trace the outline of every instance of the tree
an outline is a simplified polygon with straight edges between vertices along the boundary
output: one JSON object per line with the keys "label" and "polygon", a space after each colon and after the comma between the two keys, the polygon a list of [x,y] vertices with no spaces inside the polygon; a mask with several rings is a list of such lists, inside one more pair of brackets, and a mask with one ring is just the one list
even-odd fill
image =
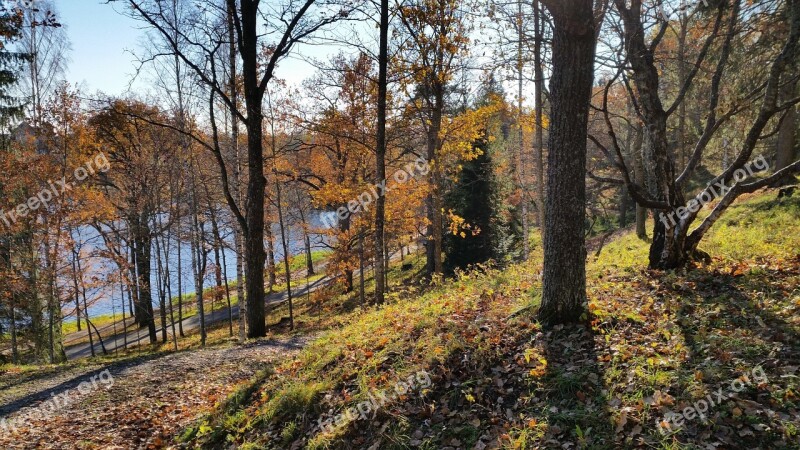
{"label": "tree", "polygon": [[[130,288],[134,298],[136,324],[148,328],[151,344],[157,341],[152,301],[151,282],[153,240],[160,231],[153,227],[158,215],[167,211],[161,211],[157,199],[162,197],[169,183],[171,163],[176,160],[174,156],[179,148],[179,135],[171,130],[154,125],[150,122],[177,122],[164,116],[155,108],[140,102],[114,101],[110,106],[90,119],[98,140],[106,149],[108,158],[117,169],[105,179],[103,189],[126,223],[132,262],[130,279],[132,284]],[[148,118],[147,122],[139,118]]]}
{"label": "tree", "polygon": [[[388,52],[389,6],[388,0],[380,0],[380,27],[378,69],[378,91],[376,145],[376,178],[379,182],[386,179],[386,153],[387,147],[386,130],[388,70],[389,57]],[[379,304],[384,303],[385,277],[384,269],[385,251],[385,206],[386,200],[384,195],[380,195],[376,200],[375,215],[375,294],[374,303]]]}
{"label": "tree", "polygon": [[[150,25],[187,66],[208,91],[212,103],[220,98],[247,130],[247,187],[244,205],[233,196],[228,181],[228,170],[220,151],[218,140],[209,148],[214,153],[223,175],[223,188],[228,205],[236,218],[244,237],[247,326],[248,338],[266,336],[264,277],[263,267],[265,262],[264,239],[264,207],[267,182],[264,173],[264,98],[268,86],[273,79],[278,63],[290,53],[295,45],[307,39],[319,29],[348,14],[346,10],[333,8],[310,14],[316,1],[286,2],[278,6],[261,7],[261,0],[226,0],[226,7],[215,11],[223,15],[212,20],[223,24],[231,16],[235,31],[235,39],[241,66],[245,112],[239,110],[226,87],[226,80],[220,80],[215,67],[218,52],[225,42],[225,33],[217,37],[205,35],[205,31],[215,29],[214,25],[207,22],[207,15],[195,15],[188,21],[177,23],[171,21],[158,1],[127,0],[135,16]],[[264,18],[273,14],[276,20],[266,20],[269,32],[260,31]],[[211,121],[216,131],[212,105]],[[261,53],[267,47],[266,59]],[[276,40],[270,41],[271,36],[277,36]],[[206,64],[212,64],[210,71]]]}
{"label": "tree", "polygon": [[576,0],[571,2],[543,1],[553,17],[554,24],[553,51],[553,69],[550,87],[552,106],[548,147],[547,178],[544,231],[544,258],[542,299],[538,317],[545,323],[552,324],[578,321],[584,311],[586,300],[586,280],[585,269],[586,251],[583,225],[585,220],[586,186],[585,182],[588,116],[593,82],[597,27],[601,21],[596,19],[592,0]]}
{"label": "tree", "polygon": [[46,101],[57,89],[66,69],[70,47],[70,43],[64,28],[57,20],[57,13],[54,3],[50,0],[37,0],[35,6],[24,8],[22,14],[23,18],[22,31],[18,46],[21,52],[31,56],[27,62],[25,77],[20,78],[19,88],[27,98],[27,115],[35,127],[40,127]]}
{"label": "tree", "polygon": [[458,269],[464,270],[474,265],[487,262],[495,256],[494,245],[498,243],[493,238],[495,216],[494,212],[495,191],[492,160],[489,151],[488,135],[473,144],[480,153],[475,159],[465,162],[455,186],[447,195],[444,203],[451,219],[450,233],[444,239],[445,260],[444,265],[445,273],[452,274]]}
{"label": "tree", "polygon": [[[670,269],[679,267],[704,256],[697,248],[704,235],[731,203],[743,193],[752,192],[800,170],[800,161],[795,161],[766,179],[747,182],[746,165],[751,164],[757,143],[773,132],[767,128],[776,116],[793,106],[799,100],[780,101],[780,87],[793,81],[793,75],[786,71],[797,58],[800,35],[800,2],[794,0],[774,5],[785,6],[785,11],[771,11],[768,5],[743,15],[741,0],[715,2],[703,16],[711,19],[700,40],[702,44],[689,70],[676,90],[672,103],[668,107],[664,100],[664,78],[657,64],[659,54],[669,22],[660,14],[654,14],[661,25],[651,40],[645,31],[650,11],[641,0],[632,1],[614,0],[623,29],[624,59],[616,77],[622,76],[622,68],[630,67],[632,85],[628,89],[644,127],[643,163],[646,185],[642,186],[631,175],[620,149],[611,119],[606,120],[613,147],[604,151],[622,173],[624,183],[638,204],[653,209],[656,216],[649,258],[650,268]],[[703,103],[705,118],[685,166],[678,171],[668,132],[669,120],[687,98],[692,88],[700,83],[699,75],[704,71],[712,74]],[[706,185],[695,192],[690,192],[690,185],[712,140],[719,138],[720,130],[745,113],[750,126],[742,124],[744,132],[737,138],[739,149],[732,161],[724,160],[718,176],[712,176]],[[761,61],[768,69],[742,80],[724,75],[736,53],[737,36],[749,34],[744,22],[760,28],[769,23],[776,26],[764,27],[777,31],[764,41],[772,44],[757,48],[748,58]],[[690,227],[697,218],[701,206],[718,195],[722,198],[710,214],[690,234]],[[610,117],[609,109],[603,108],[606,117]],[[727,92],[731,98],[722,100]]]}
{"label": "tree", "polygon": [[411,75],[405,84],[413,93],[409,106],[422,125],[425,136],[426,159],[432,166],[429,176],[429,191],[426,202],[428,225],[426,247],[426,271],[428,275],[442,273],[442,238],[443,228],[442,205],[442,183],[443,171],[441,154],[444,143],[441,135],[447,105],[448,87],[458,70],[458,59],[465,55],[468,42],[468,23],[461,4],[455,0],[425,0],[418,2],[409,2],[400,6],[400,18],[407,36],[403,50],[402,69]]}
{"label": "tree", "polygon": [[0,6],[0,132],[0,149],[7,150],[10,127],[24,115],[24,105],[22,99],[13,96],[12,92],[19,80],[24,63],[31,59],[28,53],[14,51],[8,47],[15,45],[22,34],[23,13],[20,9]]}

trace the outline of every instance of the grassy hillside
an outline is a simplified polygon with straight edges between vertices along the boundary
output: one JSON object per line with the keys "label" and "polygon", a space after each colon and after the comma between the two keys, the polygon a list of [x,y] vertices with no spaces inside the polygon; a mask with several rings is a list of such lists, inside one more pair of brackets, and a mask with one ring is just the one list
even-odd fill
{"label": "grassy hillside", "polygon": [[355,313],[347,325],[326,334],[306,348],[299,357],[257,377],[181,437],[188,445],[209,448],[369,448],[474,449],[497,448],[691,448],[702,443],[725,448],[800,448],[800,413],[798,409],[800,348],[800,198],[777,203],[774,192],[752,196],[728,211],[701,246],[714,257],[711,265],[667,273],[646,270],[647,244],[626,233],[589,258],[589,315],[585,324],[544,330],[532,319],[540,286],[540,246],[530,262],[498,270],[488,269],[467,274],[418,294],[415,290],[397,296],[386,306]]}

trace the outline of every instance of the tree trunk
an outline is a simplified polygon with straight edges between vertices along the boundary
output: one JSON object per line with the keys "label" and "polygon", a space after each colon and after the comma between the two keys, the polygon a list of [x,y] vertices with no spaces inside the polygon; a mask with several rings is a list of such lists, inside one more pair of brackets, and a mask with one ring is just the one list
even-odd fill
{"label": "tree trunk", "polygon": [[[640,128],[636,128],[632,152],[633,153],[634,179],[639,186],[645,186],[645,180],[642,149],[643,143],[643,130]],[[647,215],[647,208],[636,203],[636,234],[639,239],[647,239],[646,225]]]}
{"label": "tree trunk", "polygon": [[274,236],[272,229],[272,223],[265,224],[265,230],[267,245],[267,266],[268,288],[271,293],[276,283],[276,268]]}
{"label": "tree trunk", "polygon": [[138,304],[134,305],[137,312],[137,317],[140,327],[147,327],[151,344],[157,343],[157,338],[152,301],[151,283],[150,280],[152,268],[151,257],[152,238],[150,229],[147,225],[147,215],[143,213],[134,213],[132,220],[133,224],[132,228],[135,243],[134,247],[136,259],[136,270],[138,277],[139,294],[138,299]]}
{"label": "tree trunk", "polygon": [[[171,288],[172,285],[171,280],[171,274],[169,266],[169,260],[171,244],[171,238],[169,234],[171,230],[171,225],[168,231],[166,237],[164,237],[165,259],[166,262],[165,267],[165,286],[167,294],[171,328],[173,340],[174,350],[178,350],[176,329],[175,324],[174,306]],[[124,310],[123,312],[123,324],[124,322]],[[120,295],[124,295],[122,291]]]}
{"label": "tree trunk", "polygon": [[[348,269],[344,271],[344,289],[345,293],[350,293],[353,291],[354,287],[353,271]],[[350,224],[351,220],[349,216],[344,219],[338,222],[339,226],[339,231],[342,233],[347,233],[350,229]],[[350,250],[350,248],[347,249]]]}
{"label": "tree trunk", "polygon": [[[239,205],[243,205],[242,182],[241,178],[242,172],[239,142],[238,109],[237,66],[236,60],[237,50],[237,43],[234,22],[235,11],[233,7],[235,3],[228,2],[227,19],[229,54],[229,76],[228,85],[230,101],[229,111],[231,118],[231,133],[232,153],[236,159],[234,166],[234,185]],[[245,231],[239,222],[234,230],[234,241],[236,257],[237,296],[239,305],[239,339],[241,343],[246,340],[247,332],[246,322],[247,318],[247,301],[244,288],[244,242],[243,235]],[[271,228],[267,227],[268,233]]]}
{"label": "tree trunk", "polygon": [[243,240],[241,236],[241,232],[237,229],[234,234],[234,238],[236,249],[236,276],[237,284],[236,288],[239,307],[239,338],[240,342],[244,342],[247,336],[246,329],[246,319],[247,315],[246,306],[247,306],[244,285],[244,270],[243,247]]}
{"label": "tree trunk", "polygon": [[298,210],[300,218],[304,242],[304,250],[306,261],[306,265],[307,277],[313,276],[315,273],[313,263],[313,259],[310,238],[308,231],[308,226],[299,195],[295,195],[298,203]]}
{"label": "tree trunk", "polygon": [[227,269],[227,265],[225,249],[223,249],[221,253],[222,259],[222,273],[224,282],[225,290],[225,294],[227,302],[228,315],[229,329],[229,334],[232,338],[233,334],[233,324],[232,307],[228,274]]}
{"label": "tree trunk", "polygon": [[[376,142],[376,181],[379,183],[386,179],[386,167],[385,163],[387,142],[386,144],[386,136],[387,94],[388,52],[389,0],[380,0],[380,30],[378,62],[379,66],[378,87],[378,100]],[[385,281],[385,269],[383,264],[385,253],[385,195],[379,195],[376,200],[375,219],[375,253],[376,263],[374,304],[380,304],[384,303]]]}
{"label": "tree trunk", "polygon": [[164,265],[161,258],[162,254],[160,241],[158,237],[155,238],[156,256],[157,261],[156,276],[158,287],[159,302],[161,326],[161,339],[162,343],[166,343],[168,339],[167,332],[166,289],[166,284],[164,270]]}
{"label": "tree trunk", "polygon": [[[214,241],[214,247],[215,275],[216,289],[214,298],[216,302],[222,303],[223,299],[223,286],[221,262],[220,252],[221,246],[221,242],[220,231],[217,223],[216,214],[209,198],[209,205],[212,230]],[[212,307],[212,314],[213,312],[213,305]]]}
{"label": "tree trunk", "polygon": [[260,71],[259,20],[258,2],[241,2],[240,7],[241,24],[239,40],[239,46],[242,62],[242,75],[247,116],[246,124],[248,149],[247,154],[248,168],[247,201],[244,236],[246,277],[247,336],[251,338],[266,336],[264,273],[265,254],[263,242],[265,229],[264,210],[266,187],[266,179],[264,175],[263,136],[263,108],[264,91],[261,86],[259,75]]}
{"label": "tree trunk", "polygon": [[527,260],[530,254],[529,235],[529,205],[528,196],[526,192],[526,171],[524,154],[525,152],[525,144],[523,124],[523,70],[524,66],[523,59],[524,29],[522,0],[517,0],[517,36],[518,40],[517,45],[517,119],[518,137],[517,174],[514,174],[517,183],[517,187],[523,194],[521,197],[521,220],[522,224],[523,260]]}
{"label": "tree trunk", "polygon": [[[788,166],[795,161],[796,145],[797,115],[796,106],[792,106],[787,112],[780,126],[777,141],[776,155],[774,173]],[[789,83],[784,87],[783,100],[787,101],[794,97],[796,82]],[[789,178],[784,180],[790,180]]]}
{"label": "tree trunk", "polygon": [[[83,276],[80,264],[79,255],[79,251],[73,247],[72,269],[73,267],[73,284],[76,294],[82,290],[83,290],[83,294],[84,308],[86,320],[86,328],[90,346],[90,352],[92,357],[96,356],[92,334],[90,326],[90,322],[85,293],[85,288],[83,285]],[[78,277],[80,273],[81,280],[79,284]]]}
{"label": "tree trunk", "polygon": [[[647,188],[650,195],[655,201],[671,205],[684,205],[683,194],[675,182],[676,177],[673,161],[670,157],[667,133],[667,123],[668,115],[659,97],[659,72],[655,66],[651,48],[646,45],[644,28],[641,17],[641,4],[634,2],[630,8],[626,8],[624,0],[614,0],[620,13],[625,30],[624,45],[633,71],[632,78],[638,94],[638,102],[644,123],[643,164]],[[650,247],[649,264],[651,268],[674,268],[684,262],[680,230],[676,227],[668,227],[656,218],[653,233],[653,240]]]}
{"label": "tree trunk", "polygon": [[435,88],[430,122],[428,126],[426,142],[426,155],[429,162],[437,162],[432,169],[429,176],[430,191],[425,201],[427,211],[428,225],[426,248],[426,272],[428,276],[442,273],[442,236],[443,230],[441,184],[441,167],[438,163],[438,154],[441,143],[440,134],[444,102],[443,87],[439,86]]}
{"label": "tree trunk", "polygon": [[553,70],[550,89],[552,98],[552,115],[548,147],[547,192],[545,205],[544,256],[542,303],[539,312],[540,319],[548,325],[578,321],[584,312],[586,301],[586,280],[585,269],[586,253],[584,229],[586,188],[585,184],[588,114],[594,75],[595,33],[592,0],[577,0],[567,4],[547,5],[554,17]]}
{"label": "tree trunk", "polygon": [[205,315],[204,309],[203,288],[204,256],[202,246],[201,227],[198,220],[196,194],[196,187],[193,185],[192,206],[192,238],[191,242],[192,252],[192,266],[195,284],[195,291],[196,305],[200,321],[200,326],[201,346],[205,346],[206,342]]}
{"label": "tree trunk", "polygon": [[[185,337],[182,321],[183,323],[183,290],[182,279],[183,275],[182,266],[182,252],[181,250],[182,244],[179,233],[177,240],[177,266],[178,298],[178,327],[179,333],[182,338]],[[177,219],[178,226],[180,229],[180,218]]]}
{"label": "tree trunk", "polygon": [[[544,125],[543,114],[544,104],[543,97],[545,88],[542,55],[543,41],[543,15],[540,7],[539,0],[534,0],[534,60],[535,96],[534,100],[535,106],[535,136],[536,158],[535,166],[537,182],[537,189],[536,198],[538,218],[540,228],[543,233],[545,218],[545,189],[544,150]],[[526,242],[529,236],[525,236]]]}
{"label": "tree trunk", "polygon": [[12,361],[15,365],[20,363],[17,339],[16,311],[15,299],[15,295],[12,293],[10,303],[10,327],[11,339]]}

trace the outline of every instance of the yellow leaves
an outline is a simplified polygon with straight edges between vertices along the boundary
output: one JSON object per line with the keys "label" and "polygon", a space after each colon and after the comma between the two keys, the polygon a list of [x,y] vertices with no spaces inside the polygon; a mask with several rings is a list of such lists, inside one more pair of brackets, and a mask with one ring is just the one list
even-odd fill
{"label": "yellow leaves", "polygon": [[694,377],[696,381],[702,381],[704,377],[704,375],[702,371],[698,370],[699,371],[695,371]]}
{"label": "yellow leaves", "polygon": [[466,400],[471,403],[475,403],[476,400],[474,396],[470,393],[466,391],[461,391],[464,393],[465,397]]}
{"label": "yellow leaves", "polygon": [[484,135],[488,118],[502,110],[503,104],[499,102],[493,102],[488,105],[462,113],[443,122],[440,137],[442,144],[442,157],[447,157],[458,160],[472,160],[481,155],[482,151],[474,147],[473,143]]}
{"label": "yellow leaves", "polygon": [[524,356],[526,363],[530,363],[535,355],[536,361],[539,364],[534,368],[529,371],[529,376],[536,378],[540,377],[546,374],[548,365],[548,361],[533,348],[529,348],[524,352]]}

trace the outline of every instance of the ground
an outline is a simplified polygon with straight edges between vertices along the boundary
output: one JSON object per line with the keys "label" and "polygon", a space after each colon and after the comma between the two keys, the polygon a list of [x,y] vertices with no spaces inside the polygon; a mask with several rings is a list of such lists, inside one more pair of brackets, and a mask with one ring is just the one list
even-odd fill
{"label": "ground", "polygon": [[275,340],[263,340],[243,345],[229,345],[218,348],[139,357],[106,365],[85,365],[51,376],[35,377],[15,386],[13,395],[2,395],[0,414],[5,415],[10,411],[16,411],[5,417],[11,422],[41,402],[66,391],[75,392],[80,383],[108,369],[114,383],[97,382],[98,389],[57,410],[52,416],[28,422],[17,423],[17,431],[13,433],[0,430],[0,449],[132,449],[161,448],[174,439],[175,435],[217,404],[241,384],[275,361],[292,355],[305,344],[305,338],[287,338]]}
{"label": "ground", "polygon": [[[669,272],[646,270],[648,244],[627,231],[591,253],[587,270],[589,311],[581,324],[544,329],[534,320],[540,286],[541,254],[537,241],[533,258],[527,263],[473,272],[418,293],[403,294],[384,308],[367,309],[347,325],[310,343],[296,358],[277,367],[274,375],[252,384],[250,396],[239,396],[189,428],[182,438],[190,445],[206,448],[289,449],[498,449],[574,448],[747,449],[800,448],[800,205],[799,199],[777,200],[775,191],[749,196],[728,211],[700,246],[714,257],[712,263]],[[396,391],[402,380],[422,372],[429,376],[432,385],[393,396],[367,415],[357,409],[383,393]]]}
{"label": "ground", "polygon": [[[487,267],[423,287],[414,275],[423,258],[408,258],[411,269],[393,268],[391,293],[385,306],[362,306],[357,293],[341,294],[330,285],[296,300],[297,328],[313,338],[277,338],[248,345],[131,357],[111,363],[114,387],[58,411],[55,420],[37,423],[13,436],[0,435],[0,448],[173,448],[316,449],[326,448],[458,450],[562,448],[755,449],[800,449],[800,199],[778,200],[772,190],[748,197],[727,212],[700,247],[713,256],[712,262],[670,272],[646,270],[647,243],[624,231],[591,251],[587,270],[589,311],[579,324],[544,329],[534,320],[541,280],[541,248],[534,237],[532,260],[498,269]],[[71,388],[109,364],[90,362],[0,375],[0,414],[8,413]],[[431,382],[399,390],[404,380],[423,376]],[[285,304],[272,310],[270,324],[286,316]],[[357,410],[367,401],[376,406],[367,414]]]}

